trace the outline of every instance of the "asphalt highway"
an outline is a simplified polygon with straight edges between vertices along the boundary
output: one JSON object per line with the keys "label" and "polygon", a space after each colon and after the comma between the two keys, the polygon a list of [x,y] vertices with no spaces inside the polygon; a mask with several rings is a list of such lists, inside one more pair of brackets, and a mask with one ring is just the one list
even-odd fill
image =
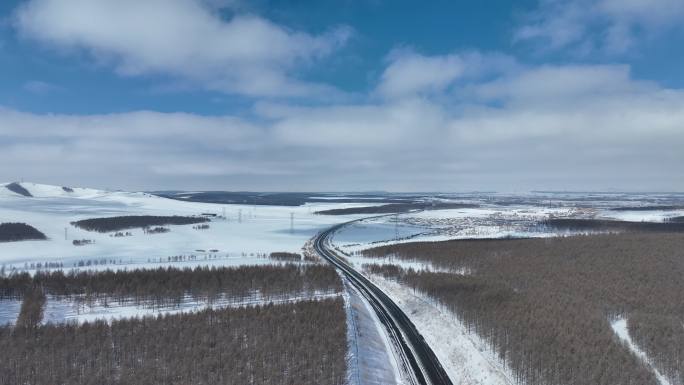
{"label": "asphalt highway", "polygon": [[341,271],[348,280],[368,301],[387,331],[401,358],[401,369],[411,383],[417,385],[453,385],[433,351],[404,312],[394,303],[392,299],[365,277],[342,259],[330,244],[330,237],[338,230],[350,223],[345,223],[333,227],[319,234],[315,239],[314,246],[319,255]]}

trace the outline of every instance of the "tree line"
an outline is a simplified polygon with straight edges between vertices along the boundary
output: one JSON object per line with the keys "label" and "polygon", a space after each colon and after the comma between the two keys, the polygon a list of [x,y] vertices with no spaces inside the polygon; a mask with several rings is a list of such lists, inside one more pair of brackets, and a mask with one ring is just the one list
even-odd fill
{"label": "tree line", "polygon": [[225,267],[201,267],[180,269],[173,267],[153,269],[91,271],[38,271],[32,276],[27,273],[16,273],[0,278],[0,298],[22,298],[37,288],[50,295],[63,296],[78,296],[87,303],[100,299],[122,303],[132,299],[136,304],[149,303],[156,305],[179,305],[186,295],[198,300],[207,300],[212,302],[220,298],[233,299],[248,298],[257,292],[265,300],[285,296],[313,294],[317,292],[330,293],[340,292],[342,288],[341,280],[333,268],[326,265],[309,265],[287,264],[280,265]]}
{"label": "tree line", "polygon": [[71,222],[72,226],[88,231],[93,231],[102,233],[107,232],[112,232],[136,228],[145,228],[154,226],[177,225],[184,225],[202,223],[211,221],[208,218],[196,216],[115,216],[117,217],[95,218],[87,219]]}
{"label": "tree line", "polygon": [[295,262],[303,260],[301,254],[297,253],[287,252],[273,252],[269,254],[269,258],[273,260],[282,261],[286,261]]}
{"label": "tree line", "polygon": [[0,362],[0,384],[66,384],[82,385],[137,384],[235,384],[343,385],[346,379],[346,319],[343,299],[334,299],[216,310],[208,309],[195,313],[115,320],[110,323],[99,321],[79,325],[72,323],[40,326],[28,328],[0,326],[0,344],[3,348],[3,358]]}
{"label": "tree line", "polygon": [[462,203],[430,202],[411,202],[407,203],[393,203],[375,206],[368,206],[332,209],[317,211],[316,214],[331,215],[371,214],[380,214],[403,213],[415,210],[426,210],[472,208],[480,207],[476,204]]}
{"label": "tree line", "polygon": [[392,257],[403,260],[420,260],[450,271],[469,271],[468,275],[407,270],[396,267],[371,267],[372,272],[393,278],[440,301],[442,305],[453,311],[465,325],[489,342],[502,360],[513,369],[522,384],[658,384],[652,372],[624,346],[614,334],[610,324],[617,317],[627,317],[630,335],[673,384],[684,384],[684,303],[681,299],[684,295],[684,254],[684,237],[679,233],[635,232],[538,239],[498,240],[465,240],[441,242],[418,242],[378,247],[364,252],[367,257]]}
{"label": "tree line", "polygon": [[662,222],[637,222],[608,220],[586,219],[577,219],[559,218],[546,220],[542,222],[542,226],[558,230],[568,231],[593,232],[684,232],[684,221],[679,221],[673,220]]}

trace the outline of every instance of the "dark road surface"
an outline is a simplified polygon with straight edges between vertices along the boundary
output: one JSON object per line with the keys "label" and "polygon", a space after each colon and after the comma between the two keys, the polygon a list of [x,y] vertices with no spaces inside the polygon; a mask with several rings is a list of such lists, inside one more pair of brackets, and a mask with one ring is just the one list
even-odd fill
{"label": "dark road surface", "polygon": [[368,301],[384,326],[401,356],[401,369],[415,385],[453,385],[436,356],[410,320],[398,306],[381,290],[351,266],[341,259],[330,245],[329,239],[333,233],[348,224],[340,224],[323,232],[316,237],[314,247],[319,254],[343,273],[349,281]]}

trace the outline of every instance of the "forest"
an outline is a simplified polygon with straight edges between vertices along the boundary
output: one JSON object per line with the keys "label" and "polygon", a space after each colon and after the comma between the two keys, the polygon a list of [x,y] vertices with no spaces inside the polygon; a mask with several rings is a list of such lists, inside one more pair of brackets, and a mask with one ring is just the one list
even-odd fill
{"label": "forest", "polygon": [[202,223],[211,221],[208,218],[195,216],[118,216],[116,217],[94,218],[76,221],[70,223],[76,227],[88,231],[93,231],[102,233],[109,232],[113,232],[136,228],[144,228],[154,226],[177,225],[184,225]]}
{"label": "forest", "polygon": [[558,230],[567,231],[594,232],[684,232],[684,222],[670,221],[662,222],[635,222],[611,220],[585,219],[574,219],[561,218],[557,219],[551,219],[543,221],[541,225]]}
{"label": "forest", "polygon": [[5,299],[11,298],[28,300],[32,298],[26,295],[33,292],[38,288],[45,294],[59,296],[78,296],[85,304],[100,299],[121,303],[132,300],[137,304],[148,303],[155,305],[178,305],[187,295],[197,300],[207,300],[211,302],[220,298],[237,299],[249,297],[257,291],[265,301],[275,297],[311,294],[318,292],[335,293],[342,291],[342,285],[338,275],[333,268],[326,265],[307,265],[287,264],[285,265],[225,267],[197,267],[193,269],[164,268],[150,269],[91,271],[92,270],[79,271],[75,270],[65,273],[61,270],[51,271],[38,271],[32,276],[27,273],[19,273],[0,278],[0,298]]}
{"label": "forest", "polygon": [[10,242],[28,240],[44,240],[48,238],[41,232],[35,228],[25,223],[0,223],[0,242]]}
{"label": "forest", "polygon": [[684,209],[684,205],[649,205],[645,206],[627,206],[611,208],[612,211],[664,211],[677,210]]}
{"label": "forest", "polygon": [[288,261],[295,262],[303,260],[301,254],[297,253],[287,252],[273,252],[269,254],[269,258],[273,260],[282,261]]}
{"label": "forest", "polygon": [[272,205],[277,206],[301,206],[307,203],[400,203],[409,202],[420,197],[402,195],[401,197],[384,194],[352,194],[338,195],[315,193],[293,192],[284,193],[272,192],[244,192],[210,191],[196,192],[160,191],[154,193],[155,195],[172,199],[195,202],[223,204]]}
{"label": "forest", "polygon": [[78,324],[19,325],[0,327],[0,344],[3,348],[3,358],[0,362],[0,384],[24,384],[41,385],[70,384],[74,385],[155,384],[181,385],[192,384],[245,384],[340,385],[345,384],[347,347],[344,302],[340,297],[334,299],[216,310],[208,309],[199,312],[160,316]]}
{"label": "forest", "polygon": [[380,214],[403,213],[415,210],[436,210],[468,208],[475,208],[479,206],[477,204],[457,203],[433,202],[411,202],[409,203],[395,203],[376,206],[371,206],[355,207],[317,211],[316,214],[329,215],[373,214]]}
{"label": "forest", "polygon": [[[619,317],[626,317],[631,338],[648,353],[657,368],[675,384],[684,384],[684,303],[682,299],[684,295],[684,235],[679,233],[631,232],[541,239],[465,240],[438,242],[419,242],[379,247],[362,252],[366,257],[387,257],[428,262],[434,266],[454,273],[405,270],[395,266],[373,266],[369,271],[397,280],[435,299],[455,313],[468,328],[487,340],[506,364],[513,369],[521,383],[577,385],[604,384],[658,384],[652,372],[617,339],[610,324]],[[467,275],[457,273],[466,270]]]}
{"label": "forest", "polygon": [[27,197],[32,197],[32,194],[20,184],[15,182],[8,184],[5,187],[9,190],[17,194]]}

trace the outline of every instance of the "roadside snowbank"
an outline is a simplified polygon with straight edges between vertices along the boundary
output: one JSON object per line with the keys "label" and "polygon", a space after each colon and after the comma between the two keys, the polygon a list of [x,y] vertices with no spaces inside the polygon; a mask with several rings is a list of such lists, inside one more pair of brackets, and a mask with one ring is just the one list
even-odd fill
{"label": "roadside snowbank", "polygon": [[348,325],[349,356],[349,385],[403,385],[390,342],[386,333],[370,306],[356,290],[345,279],[345,297]]}
{"label": "roadside snowbank", "polygon": [[486,342],[476,335],[468,332],[466,328],[461,324],[453,313],[443,309],[433,300],[413,293],[411,289],[376,275],[368,277],[379,287],[389,295],[408,316],[431,347],[446,370],[454,385],[515,385],[514,375],[497,357],[491,350]]}

